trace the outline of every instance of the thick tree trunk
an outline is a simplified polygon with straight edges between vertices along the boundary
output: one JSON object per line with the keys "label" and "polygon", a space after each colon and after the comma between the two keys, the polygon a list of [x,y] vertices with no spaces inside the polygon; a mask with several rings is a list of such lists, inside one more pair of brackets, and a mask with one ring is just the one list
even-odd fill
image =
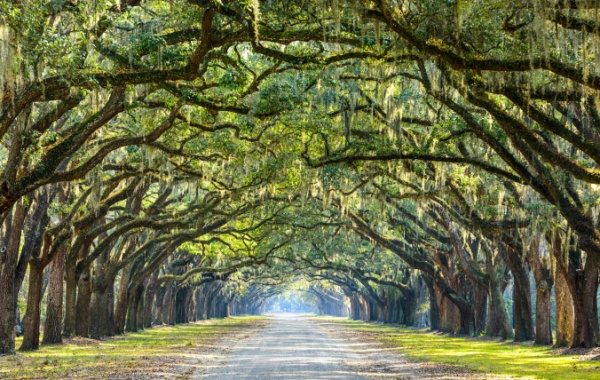
{"label": "thick tree trunk", "polygon": [[39,348],[40,332],[41,303],[42,299],[42,289],[44,265],[38,260],[34,259],[29,262],[29,284],[27,301],[25,319],[25,326],[23,340],[21,347],[19,349],[22,351],[35,350]]}
{"label": "thick tree trunk", "polygon": [[0,252],[0,269],[0,354],[11,354],[15,353],[15,337],[16,315],[15,300],[16,296],[15,277],[15,273],[19,251],[22,227],[25,216],[25,210],[22,199],[16,205],[13,217],[11,230],[8,236],[8,243],[4,252]]}
{"label": "thick tree trunk", "polygon": [[[80,277],[78,282],[78,286],[76,308],[76,335],[83,337],[89,337],[90,317],[90,304],[92,291],[89,267],[83,273]],[[94,323],[99,323],[99,318],[95,318],[96,322]],[[100,312],[99,308],[94,312]],[[98,316],[101,314],[96,314],[94,315]]]}
{"label": "thick tree trunk", "polygon": [[210,298],[212,294],[212,290],[216,283],[215,282],[211,282],[206,290],[206,292],[204,296],[203,305],[203,319],[207,320],[210,319]]}
{"label": "thick tree trunk", "polygon": [[126,317],[128,306],[127,304],[129,299],[128,289],[130,276],[131,272],[131,264],[125,267],[122,271],[121,279],[119,285],[119,289],[117,297],[117,301],[115,313],[115,334],[123,334],[125,327]]}
{"label": "thick tree trunk", "polygon": [[551,287],[546,280],[541,280],[536,286],[536,326],[535,343],[542,345],[552,345],[552,341],[551,308]]}
{"label": "thick tree trunk", "polygon": [[510,319],[505,304],[501,287],[495,279],[490,287],[491,295],[489,305],[489,309],[488,326],[487,330],[489,336],[499,336],[505,339],[509,339],[513,338],[513,330],[510,324]]}
{"label": "thick tree trunk", "polygon": [[50,273],[48,285],[48,293],[45,324],[44,326],[43,343],[62,343],[62,326],[64,286],[63,285],[64,279],[66,248],[62,247],[58,249],[55,257],[50,266]]}
{"label": "thick tree trunk", "polygon": [[388,310],[389,306],[387,301],[382,303],[378,304],[378,322],[384,323],[388,323]]}
{"label": "thick tree trunk", "polygon": [[[568,332],[569,321],[564,314],[568,311],[568,299],[563,292],[564,287],[568,289],[573,309],[573,328],[569,343],[570,348],[589,348],[597,346],[599,333],[597,303],[597,297],[599,269],[595,261],[585,257],[582,253],[574,237],[567,237],[568,245],[562,247],[560,235],[554,234],[555,243],[551,252],[555,260],[558,275],[554,274],[556,278],[557,310],[557,330],[568,330],[557,332],[557,345],[562,345]],[[563,280],[567,286],[563,287]]]}
{"label": "thick tree trunk", "polygon": [[104,299],[103,314],[103,320],[102,329],[103,327],[102,335],[109,336],[115,336],[115,324],[114,301],[114,285],[112,279],[106,291],[106,295]]}
{"label": "thick tree trunk", "polygon": [[103,309],[105,309],[106,303],[105,299],[107,295],[99,290],[94,290],[91,295],[90,299],[89,308],[89,314],[93,316],[98,316],[100,317],[88,318],[89,332],[89,337],[93,339],[100,339],[102,335],[103,325],[103,315],[107,312]]}
{"label": "thick tree trunk", "polygon": [[567,282],[562,272],[555,266],[554,274],[556,309],[556,338],[555,347],[568,347],[573,339],[573,332],[574,314],[573,301],[568,286]]}
{"label": "thick tree trunk", "polygon": [[136,326],[137,330],[144,330],[144,324],[145,326],[144,317],[145,316],[144,309],[144,287],[142,286],[138,296],[137,298],[136,309]]}
{"label": "thick tree trunk", "polygon": [[434,331],[440,329],[440,319],[437,300],[435,287],[433,281],[431,277],[424,275],[423,278],[427,286],[429,299],[429,324],[430,330]]}
{"label": "thick tree trunk", "polygon": [[157,282],[159,272],[155,271],[150,277],[147,284],[146,289],[144,296],[144,327],[149,329],[152,325],[152,314],[158,287],[158,280]]}
{"label": "thick tree trunk", "polygon": [[528,254],[528,259],[534,275],[536,288],[536,321],[535,344],[546,345],[551,345],[553,340],[552,334],[551,317],[551,293],[553,284],[552,275],[550,269],[549,260],[550,256],[542,249],[541,240],[538,240],[537,244],[534,245],[534,249]]}
{"label": "thick tree trunk", "polygon": [[587,348],[591,348],[596,346],[598,342],[598,312],[597,301],[598,279],[599,272],[598,268],[592,260],[587,260],[584,270],[578,270],[575,279],[575,287],[571,294],[573,299],[574,311],[574,329],[571,347],[576,348],[580,347]]}
{"label": "thick tree trunk", "polygon": [[466,335],[473,336],[475,332],[475,319],[473,314],[467,311],[461,311],[460,314],[460,334]]}
{"label": "thick tree trunk", "polygon": [[475,313],[474,315],[475,335],[479,335],[481,332],[485,331],[487,318],[487,312],[488,296],[487,291],[476,284],[474,284],[475,301],[474,305],[474,309]]}
{"label": "thick tree trunk", "polygon": [[513,309],[514,333],[514,339],[516,342],[533,340],[535,336],[531,303],[531,295],[529,275],[522,260],[516,253],[511,251],[507,253],[507,262],[510,268],[514,278]]}
{"label": "thick tree trunk", "polygon": [[76,332],[77,316],[77,311],[76,307],[77,299],[77,289],[78,281],[76,275],[76,260],[68,260],[65,265],[65,282],[66,286],[65,299],[65,314],[64,321],[63,336],[68,337],[74,336]]}
{"label": "thick tree trunk", "polygon": [[367,322],[371,320],[371,316],[370,311],[369,304],[367,300],[364,297],[360,296],[361,304],[361,318],[363,321],[367,321]]}
{"label": "thick tree trunk", "polygon": [[360,304],[356,294],[353,294],[350,299],[351,311],[351,319],[355,320],[359,320],[361,319],[360,310]]}
{"label": "thick tree trunk", "polygon": [[168,324],[170,312],[169,308],[171,303],[172,291],[172,287],[170,283],[165,285],[161,286],[159,293],[160,298],[159,298],[157,303],[158,311],[157,309],[158,316],[160,323],[164,324]]}
{"label": "thick tree trunk", "polygon": [[403,324],[407,326],[414,326],[416,322],[416,315],[418,306],[417,302],[417,298],[414,291],[409,294],[404,294],[401,301],[401,306],[403,317]]}
{"label": "thick tree trunk", "polygon": [[140,327],[138,318],[139,316],[139,310],[144,290],[143,285],[140,285],[132,289],[130,298],[128,302],[127,316],[126,321],[126,330],[130,332],[137,332]]}
{"label": "thick tree trunk", "polygon": [[486,331],[488,336],[499,336],[505,339],[511,339],[514,337],[513,332],[503,295],[504,291],[502,284],[502,278],[506,268],[503,264],[502,268],[498,268],[498,264],[494,266],[494,259],[493,254],[490,249],[485,249],[486,259],[486,266],[487,270],[490,275],[490,294],[488,306],[488,318]]}
{"label": "thick tree trunk", "polygon": [[[470,324],[468,318],[464,319],[457,306],[452,302],[440,291],[436,289],[436,296],[440,320],[440,331],[445,332],[467,334],[469,333],[464,330],[468,331],[470,325],[474,326],[472,319]],[[472,317],[471,313],[470,317]]]}

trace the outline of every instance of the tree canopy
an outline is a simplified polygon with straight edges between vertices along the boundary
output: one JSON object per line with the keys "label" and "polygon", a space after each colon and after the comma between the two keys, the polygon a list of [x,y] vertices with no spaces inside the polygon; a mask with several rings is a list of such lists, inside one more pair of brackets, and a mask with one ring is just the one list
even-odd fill
{"label": "tree canopy", "polygon": [[64,335],[98,338],[166,323],[262,311],[275,299],[316,305],[317,312],[452,331],[574,347],[594,347],[600,340],[597,297],[600,262],[600,225],[598,221],[600,173],[600,2],[593,0],[423,0],[328,0],[318,1],[234,0],[0,1],[0,353],[15,352],[14,330],[24,330],[23,350],[37,349],[43,320],[45,343],[59,343]]}

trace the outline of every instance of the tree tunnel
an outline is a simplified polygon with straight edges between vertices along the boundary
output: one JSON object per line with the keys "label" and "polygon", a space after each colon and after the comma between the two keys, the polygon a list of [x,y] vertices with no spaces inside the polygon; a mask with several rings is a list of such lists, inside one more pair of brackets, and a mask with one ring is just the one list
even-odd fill
{"label": "tree tunnel", "polygon": [[598,294],[600,267],[600,66],[599,2],[590,0],[447,1],[371,0],[284,1],[134,0],[85,2],[39,1],[3,2],[0,8],[0,354],[16,352],[16,334],[24,334],[20,349],[29,351],[76,335],[95,339],[162,325],[296,308],[364,320],[407,325],[472,336],[490,336],[549,345],[592,348],[600,341]]}

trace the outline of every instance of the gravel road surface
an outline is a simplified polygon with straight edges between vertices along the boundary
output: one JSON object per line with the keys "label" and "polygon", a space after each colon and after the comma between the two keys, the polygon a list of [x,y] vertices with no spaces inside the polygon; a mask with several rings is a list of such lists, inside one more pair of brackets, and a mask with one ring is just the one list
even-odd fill
{"label": "gravel road surface", "polygon": [[333,379],[346,380],[381,379],[507,379],[487,374],[480,374],[469,371],[461,367],[422,362],[407,359],[395,350],[381,345],[370,338],[360,336],[346,329],[338,323],[328,323],[306,316],[291,314],[271,315],[267,325],[257,329],[246,337],[233,342],[222,342],[219,359],[204,365],[190,379],[232,380],[249,379],[255,380],[300,379]]}
{"label": "gravel road surface", "polygon": [[344,342],[337,339],[333,339],[326,334],[323,328],[307,317],[291,314],[283,314],[272,317],[272,322],[246,340],[239,343],[229,350],[224,361],[196,378],[232,380],[237,379],[251,379],[255,380],[270,379],[335,379],[362,380],[367,378],[356,374],[356,369],[345,363],[356,360],[357,353],[350,349]]}

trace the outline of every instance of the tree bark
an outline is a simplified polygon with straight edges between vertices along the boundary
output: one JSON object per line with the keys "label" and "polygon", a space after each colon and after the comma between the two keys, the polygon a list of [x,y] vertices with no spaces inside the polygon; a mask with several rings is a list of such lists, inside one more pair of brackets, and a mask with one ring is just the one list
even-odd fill
{"label": "tree bark", "polygon": [[577,270],[574,289],[571,294],[574,302],[574,331],[571,346],[573,348],[583,347],[584,348],[591,348],[596,346],[598,342],[598,312],[597,301],[598,279],[599,272],[597,265],[591,260],[587,260],[584,270]]}
{"label": "tree bark", "polygon": [[[91,294],[90,299],[88,311],[88,315],[89,337],[93,339],[100,339],[102,335],[103,326],[103,322],[105,323],[103,316],[106,312],[105,310],[106,302],[106,293],[99,290],[94,289]],[[89,315],[97,316],[93,318],[89,318]]]}
{"label": "tree bark", "polygon": [[43,277],[44,267],[40,260],[33,258],[29,264],[29,284],[25,320],[25,327],[22,345],[18,350],[23,351],[35,350],[39,348],[40,332],[40,324],[41,310]]}
{"label": "tree bark", "polygon": [[510,339],[514,337],[509,317],[504,300],[501,287],[495,279],[490,289],[492,293],[490,298],[488,331],[488,335],[493,336],[499,336],[505,339]]}
{"label": "tree bark", "polygon": [[573,302],[566,279],[560,269],[555,265],[554,274],[556,309],[556,338],[555,347],[568,347],[573,339],[573,333],[574,313]]}
{"label": "tree bark", "polygon": [[76,260],[68,260],[65,264],[65,283],[66,287],[65,298],[65,312],[63,334],[66,337],[70,337],[76,334],[77,311],[76,307],[77,299],[77,285],[78,283],[76,273]]}
{"label": "tree bark", "polygon": [[498,265],[494,265],[494,258],[499,260],[499,256],[496,252],[495,258],[493,253],[486,244],[483,246],[486,257],[486,264],[487,270],[490,275],[490,296],[488,308],[488,321],[486,330],[489,336],[499,336],[505,339],[512,339],[514,336],[509,317],[503,297],[502,278],[507,267],[502,263],[502,270],[498,270]]}
{"label": "tree bark", "polygon": [[528,261],[533,271],[536,285],[536,319],[535,344],[546,345],[552,345],[553,339],[552,335],[551,316],[551,294],[553,283],[549,262],[550,256],[546,252],[542,250],[541,240],[538,240],[533,249],[528,255]]}
{"label": "tree bark", "polygon": [[123,334],[125,327],[126,317],[128,305],[127,305],[129,297],[128,290],[129,282],[131,271],[132,265],[128,264],[122,271],[121,278],[119,285],[119,289],[117,299],[115,314],[115,334]]}
{"label": "tree bark", "polygon": [[62,343],[62,328],[64,284],[66,247],[60,247],[57,252],[50,266],[50,273],[48,287],[48,292],[46,316],[43,339],[43,343],[47,344],[54,343]]}
{"label": "tree bark", "polygon": [[12,226],[5,251],[1,253],[4,257],[0,262],[0,354],[15,354],[15,336],[16,316],[15,299],[16,295],[15,280],[15,273],[19,251],[22,227],[25,216],[25,209],[22,198],[15,206],[15,211],[13,215]]}
{"label": "tree bark", "polygon": [[474,317],[475,321],[475,335],[479,335],[481,332],[485,331],[487,318],[487,314],[488,294],[486,290],[474,283],[474,291],[475,299],[474,306],[475,313]]}
{"label": "tree bark", "polygon": [[[584,257],[577,243],[573,237],[568,237],[565,241],[569,242],[565,249],[558,249],[558,244],[551,251],[555,259],[556,265],[560,271],[564,279],[571,297],[573,308],[573,332],[569,345],[572,348],[591,348],[597,345],[599,330],[598,322],[597,299],[598,281],[599,269],[595,261]],[[557,302],[559,298],[559,286],[557,286]]]}
{"label": "tree bark", "polygon": [[144,296],[144,327],[149,328],[152,326],[153,312],[154,305],[158,287],[158,277],[159,271],[155,271],[155,273],[149,277],[148,282]]}
{"label": "tree bark", "polygon": [[514,279],[513,306],[514,338],[515,342],[534,340],[535,336],[533,321],[533,316],[531,304],[531,294],[529,276],[528,272],[525,267],[525,264],[519,254],[510,248],[507,248],[506,256],[506,260]]}
{"label": "tree bark", "polygon": [[[79,278],[78,285],[76,308],[76,329],[75,331],[77,336],[85,337],[89,337],[90,317],[90,304],[92,293],[89,268],[87,268]],[[98,323],[100,318],[95,318]],[[97,308],[96,313],[101,309]],[[99,298],[97,302],[102,302]],[[98,317],[100,314],[96,314]]]}
{"label": "tree bark", "polygon": [[440,329],[440,320],[435,288],[432,277],[425,275],[423,277],[427,286],[429,299],[429,324],[430,330],[434,331]]}
{"label": "tree bark", "polygon": [[552,335],[551,314],[551,286],[547,280],[543,279],[538,283],[536,285],[536,327],[535,344],[546,345],[552,345],[553,341]]}
{"label": "tree bark", "polygon": [[114,284],[112,279],[108,286],[104,300],[104,303],[103,310],[104,308],[103,317],[105,320],[102,326],[103,328],[102,334],[106,336],[115,336],[115,323],[114,300]]}
{"label": "tree bark", "polygon": [[403,294],[401,301],[401,306],[403,317],[403,323],[407,326],[414,326],[416,322],[416,315],[418,306],[417,299],[415,292],[414,291],[409,294]]}
{"label": "tree bark", "polygon": [[132,288],[130,299],[128,300],[128,304],[126,322],[126,330],[130,332],[137,332],[139,328],[138,317],[139,313],[138,311],[144,290],[143,285],[139,285],[133,289]]}

